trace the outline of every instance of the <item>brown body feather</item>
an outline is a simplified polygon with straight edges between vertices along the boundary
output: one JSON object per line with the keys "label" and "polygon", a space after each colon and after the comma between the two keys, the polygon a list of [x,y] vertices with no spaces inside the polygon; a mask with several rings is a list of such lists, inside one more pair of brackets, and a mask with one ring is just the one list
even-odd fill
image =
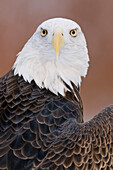
{"label": "brown body feather", "polygon": [[4,169],[7,170],[44,170],[79,170],[96,170],[113,169],[113,105],[108,107],[88,122],[83,123],[82,104],[80,96],[78,91],[76,87],[72,83],[73,90],[70,89],[71,92],[67,92],[65,98],[61,96],[57,96],[45,89],[40,89],[33,80],[31,83],[25,82],[23,78],[18,76],[14,76],[12,69],[10,72],[0,79],[0,170]]}
{"label": "brown body feather", "polygon": [[66,122],[71,119],[76,119],[77,122],[82,123],[83,121],[81,106],[79,100],[75,97],[74,93],[68,92],[65,98],[61,96],[57,96],[45,89],[40,89],[33,80],[31,83],[25,82],[23,78],[18,76],[14,76],[12,69],[11,71],[4,76],[0,80],[0,169],[15,170],[19,170],[24,169],[29,170],[33,168],[37,169],[38,165],[40,164],[47,154],[50,146],[59,134],[58,130],[61,126],[62,123]]}
{"label": "brown body feather", "polygon": [[47,154],[44,160],[41,164],[41,169],[57,170],[55,169],[62,170],[112,170],[113,168],[113,105],[111,105],[104,110],[88,122],[84,123],[79,123],[75,120],[74,119],[70,120],[63,124],[60,130],[59,135],[51,145]]}

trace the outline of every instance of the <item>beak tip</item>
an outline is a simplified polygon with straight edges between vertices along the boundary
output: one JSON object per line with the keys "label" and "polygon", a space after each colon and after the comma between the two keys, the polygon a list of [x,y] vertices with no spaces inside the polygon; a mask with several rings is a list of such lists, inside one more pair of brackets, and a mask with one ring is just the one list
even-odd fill
{"label": "beak tip", "polygon": [[56,53],[56,59],[58,59],[59,55],[59,53]]}

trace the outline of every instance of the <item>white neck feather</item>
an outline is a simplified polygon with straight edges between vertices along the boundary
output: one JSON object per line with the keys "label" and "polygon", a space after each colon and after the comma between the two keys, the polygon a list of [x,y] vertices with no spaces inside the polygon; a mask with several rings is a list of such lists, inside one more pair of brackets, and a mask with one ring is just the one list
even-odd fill
{"label": "white neck feather", "polygon": [[70,61],[64,62],[62,61],[64,60],[50,61],[50,60],[45,62],[41,61],[39,56],[37,59],[37,55],[33,54],[33,50],[31,56],[33,57],[30,57],[30,51],[29,54],[25,51],[27,50],[23,50],[23,51],[19,53],[19,55],[13,67],[14,68],[14,72],[15,76],[17,73],[20,77],[22,75],[25,81],[27,81],[30,83],[33,79],[39,87],[48,89],[54,93],[57,94],[59,93],[64,96],[67,89],[62,81],[62,80],[65,81],[72,89],[70,81],[71,82],[73,82],[76,86],[80,85],[81,81],[81,76],[84,76],[84,78],[87,72],[88,64],[89,63],[84,63],[85,61],[79,59],[79,60],[72,63],[67,63]]}

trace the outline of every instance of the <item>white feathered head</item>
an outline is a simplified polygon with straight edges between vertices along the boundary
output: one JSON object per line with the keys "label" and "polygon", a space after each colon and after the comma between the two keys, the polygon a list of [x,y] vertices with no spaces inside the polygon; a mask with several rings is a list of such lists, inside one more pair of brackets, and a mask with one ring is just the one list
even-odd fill
{"label": "white feathered head", "polygon": [[65,95],[65,93],[64,93],[67,89],[63,81],[67,83],[72,89],[70,81],[71,82],[73,82],[76,86],[80,85],[82,76],[85,77],[87,73],[89,57],[85,38],[82,31],[81,30],[80,26],[75,22],[71,20],[67,19],[59,18],[55,18],[46,21],[41,24],[33,35],[28,41],[25,45],[21,52],[19,53],[16,61],[13,67],[14,69],[14,75],[18,74],[20,76],[22,75],[24,79],[30,83],[33,79],[35,81],[37,85],[41,88],[46,88],[56,94],[61,93],[59,94]]}

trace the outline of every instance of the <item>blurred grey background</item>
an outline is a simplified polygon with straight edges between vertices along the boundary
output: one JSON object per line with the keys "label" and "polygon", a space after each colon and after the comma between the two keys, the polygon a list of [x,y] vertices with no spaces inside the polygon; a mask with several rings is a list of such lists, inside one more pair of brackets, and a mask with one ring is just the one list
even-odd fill
{"label": "blurred grey background", "polygon": [[100,111],[101,109],[110,104],[113,103],[113,0],[97,0],[93,1],[89,0],[34,0],[0,0],[0,76],[1,76],[8,72],[11,68],[16,58],[16,54],[20,51],[26,42],[31,36],[34,32],[39,24],[45,20],[55,17],[62,17],[69,18],[77,22],[81,26],[86,38],[88,46],[90,59],[90,65],[87,77],[86,79],[83,79],[81,87],[81,94],[84,106],[84,114],[85,120],[88,120]]}

